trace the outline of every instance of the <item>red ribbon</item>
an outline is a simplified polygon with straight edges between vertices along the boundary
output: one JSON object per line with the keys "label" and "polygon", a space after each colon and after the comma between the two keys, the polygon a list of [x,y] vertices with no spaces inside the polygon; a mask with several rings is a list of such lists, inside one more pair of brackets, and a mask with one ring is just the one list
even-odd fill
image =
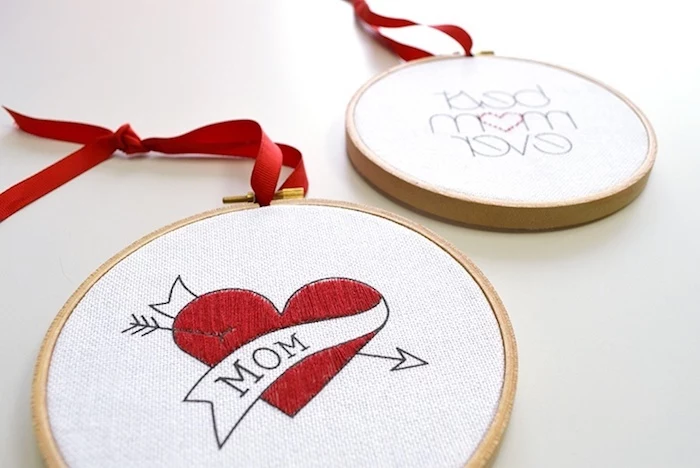
{"label": "red ribbon", "polygon": [[106,128],[80,123],[37,119],[25,116],[6,108],[21,130],[40,137],[82,144],[83,147],[34,175],[0,193],[0,222],[45,195],[102,162],[106,161],[118,150],[130,155],[157,152],[165,154],[198,154],[231,157],[243,157],[255,159],[251,180],[251,186],[257,203],[263,206],[269,205],[275,194],[282,165],[294,168],[280,188],[303,188],[305,194],[309,186],[301,153],[293,147],[272,142],[265,134],[257,122],[250,120],[238,120],[215,123],[172,138],[150,138],[142,140],[127,123],[114,132]]}
{"label": "red ribbon", "polygon": [[397,28],[416,25],[425,26],[441,31],[451,37],[458,42],[464,51],[465,56],[472,56],[471,49],[473,44],[472,39],[468,33],[463,29],[457,26],[451,25],[423,25],[405,19],[393,18],[379,15],[371,11],[365,0],[352,0],[356,17],[364,23],[375,38],[386,46],[404,60],[409,61],[421,58],[432,56],[429,52],[403,44],[387,37],[380,32],[380,28]]}

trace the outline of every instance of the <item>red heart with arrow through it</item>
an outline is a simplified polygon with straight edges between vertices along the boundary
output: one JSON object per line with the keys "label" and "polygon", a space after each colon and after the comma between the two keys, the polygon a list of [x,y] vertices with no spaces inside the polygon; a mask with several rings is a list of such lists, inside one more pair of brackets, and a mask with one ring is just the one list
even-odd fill
{"label": "red heart with arrow through it", "polygon": [[[174,319],[173,330],[174,340],[180,349],[212,368],[241,346],[261,336],[279,329],[311,322],[354,315],[370,309],[378,305],[382,298],[381,294],[369,286],[353,280],[332,278],[307,284],[292,295],[280,314],[270,300],[250,290],[238,289],[225,289],[208,293],[198,297],[185,306]],[[376,331],[311,355],[288,370],[263,393],[261,399],[292,417],[321,391],[324,387],[356,354],[367,343],[376,335]]]}

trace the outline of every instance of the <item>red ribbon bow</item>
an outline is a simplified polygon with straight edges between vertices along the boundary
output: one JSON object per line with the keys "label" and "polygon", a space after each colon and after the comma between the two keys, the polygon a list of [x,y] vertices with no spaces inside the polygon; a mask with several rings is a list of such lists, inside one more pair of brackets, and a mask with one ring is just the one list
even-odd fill
{"label": "red ribbon bow", "polygon": [[279,189],[303,188],[305,194],[309,186],[301,153],[293,147],[272,142],[265,134],[257,122],[250,120],[235,120],[212,124],[172,138],[150,138],[142,140],[127,123],[114,132],[105,128],[81,123],[38,119],[26,116],[5,108],[11,115],[21,130],[40,137],[82,144],[83,147],[36,174],[0,193],[0,222],[45,195],[109,158],[118,150],[130,155],[157,152],[165,154],[196,154],[253,158],[255,162],[251,177],[251,186],[257,203],[263,206],[269,205],[275,194],[282,165],[293,168],[292,172]]}
{"label": "red ribbon bow", "polygon": [[468,33],[463,29],[454,25],[423,25],[405,19],[393,18],[379,15],[371,11],[365,0],[352,0],[356,17],[364,23],[377,40],[383,43],[391,50],[404,60],[409,61],[421,58],[432,56],[429,52],[403,44],[387,37],[380,32],[380,28],[396,28],[419,25],[429,27],[440,31],[451,37],[458,42],[463,49],[466,56],[472,56],[471,50],[473,43],[472,39]]}

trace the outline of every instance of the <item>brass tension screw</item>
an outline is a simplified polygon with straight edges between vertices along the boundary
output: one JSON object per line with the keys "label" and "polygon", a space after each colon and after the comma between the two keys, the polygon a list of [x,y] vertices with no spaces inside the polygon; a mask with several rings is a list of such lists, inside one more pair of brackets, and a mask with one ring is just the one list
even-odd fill
{"label": "brass tension screw", "polygon": [[[276,192],[273,197],[274,200],[295,199],[299,199],[304,197],[304,188],[287,188]],[[253,203],[256,202],[254,192],[249,192],[244,195],[227,196],[222,199],[223,203],[227,204],[249,202]]]}

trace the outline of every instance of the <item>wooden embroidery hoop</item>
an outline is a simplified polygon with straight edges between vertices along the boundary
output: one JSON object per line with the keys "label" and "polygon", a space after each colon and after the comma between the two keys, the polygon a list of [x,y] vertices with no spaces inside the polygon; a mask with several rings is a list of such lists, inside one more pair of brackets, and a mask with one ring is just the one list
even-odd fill
{"label": "wooden embroidery hoop", "polygon": [[[484,437],[465,466],[469,468],[490,467],[510,418],[515,395],[517,376],[517,351],[515,338],[511,324],[503,304],[489,281],[473,262],[445,240],[423,227],[408,220],[382,210],[344,202],[302,199],[273,201],[273,205],[288,204],[329,206],[362,212],[384,218],[418,233],[436,244],[462,265],[480,287],[490,304],[499,326],[504,346],[504,381],[497,410]],[[87,278],[68,300],[53,321],[42,343],[34,373],[31,404],[34,430],[42,456],[49,467],[67,467],[51,431],[46,401],[47,394],[48,374],[55,345],[63,327],[74,309],[89,290],[112,268],[122,260],[155,239],[192,223],[227,213],[260,207],[253,203],[244,203],[205,212],[181,220],[164,227],[135,242],[111,258]]]}
{"label": "wooden embroidery hoop", "polygon": [[[529,203],[509,202],[469,196],[421,182],[385,163],[366,146],[359,135],[354,122],[354,112],[360,98],[371,86],[388,75],[400,70],[427,62],[443,60],[469,60],[462,56],[436,56],[407,62],[396,66],[371,79],[358,90],[349,103],[346,113],[346,145],[349,158],[360,175],[379,190],[393,199],[416,209],[421,212],[469,226],[495,230],[522,231],[553,230],[585,224],[610,215],[631,203],[644,189],[654,163],[657,151],[657,141],[651,124],[638,107],[619,92],[593,78],[566,68],[539,61],[503,56],[498,59],[515,60],[548,66],[577,76],[600,86],[619,98],[637,115],[646,131],[649,139],[648,151],[643,163],[632,176],[625,181],[594,195],[561,202]],[[480,58],[494,55],[491,53],[481,53]]]}

